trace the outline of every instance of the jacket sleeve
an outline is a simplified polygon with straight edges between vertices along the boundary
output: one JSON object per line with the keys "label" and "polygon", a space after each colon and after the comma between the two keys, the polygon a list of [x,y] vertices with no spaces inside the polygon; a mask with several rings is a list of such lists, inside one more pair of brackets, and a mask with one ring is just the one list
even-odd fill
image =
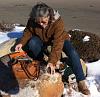
{"label": "jacket sleeve", "polygon": [[23,36],[21,38],[19,43],[20,43],[24,46],[32,36],[32,29],[30,23],[31,21],[29,19],[26,27],[23,32]]}
{"label": "jacket sleeve", "polygon": [[[49,63],[51,63],[55,65],[56,65],[57,61],[61,58],[61,53],[63,48],[65,37],[67,37],[69,38],[69,34],[68,36],[67,32],[65,34],[64,28],[64,24],[62,18],[59,22],[58,20],[58,23],[55,24],[55,26],[54,39],[51,53],[49,57]],[[67,36],[66,36],[66,35],[67,35]]]}

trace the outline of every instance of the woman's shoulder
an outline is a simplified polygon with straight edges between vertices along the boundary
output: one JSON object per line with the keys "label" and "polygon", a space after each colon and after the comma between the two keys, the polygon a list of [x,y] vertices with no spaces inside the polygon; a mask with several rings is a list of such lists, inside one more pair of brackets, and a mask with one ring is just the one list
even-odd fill
{"label": "woman's shoulder", "polygon": [[61,16],[53,23],[54,27],[64,27],[64,22]]}

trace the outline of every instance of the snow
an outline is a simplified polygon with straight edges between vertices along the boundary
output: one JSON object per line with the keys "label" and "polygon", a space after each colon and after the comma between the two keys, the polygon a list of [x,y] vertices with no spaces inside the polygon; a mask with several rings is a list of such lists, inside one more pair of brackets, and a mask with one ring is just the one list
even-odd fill
{"label": "snow", "polygon": [[90,40],[90,36],[87,36],[87,35],[83,38],[83,42],[89,41]]}
{"label": "snow", "polygon": [[[98,88],[96,81],[96,80],[95,76],[90,76],[92,77],[87,77],[87,81],[89,86],[90,94],[91,92],[91,97],[100,97],[100,92],[98,90],[99,87],[100,88],[100,83]],[[100,76],[99,75],[99,77],[100,77]]]}
{"label": "snow", "polygon": [[90,76],[96,75],[100,76],[100,67],[99,69],[100,65],[100,60],[97,60],[99,61],[88,63],[86,63],[88,70],[87,72],[89,77]]}
{"label": "snow", "polygon": [[[99,93],[100,89],[100,67],[99,69],[100,65],[100,60],[97,60],[99,61],[88,63],[86,63],[88,69],[87,74],[88,72],[87,82],[91,93],[91,97],[100,97],[100,91]],[[0,32],[0,44],[7,40],[9,40],[13,38],[18,38],[22,36],[23,31],[25,28],[26,27],[14,26],[16,27],[12,30],[14,31],[8,32]],[[86,38],[85,36],[83,40],[85,41],[88,41],[89,40],[89,36],[86,36]],[[24,89],[24,90],[20,92],[24,92],[24,91],[28,93],[27,91],[31,88],[27,88],[29,89],[27,90]],[[12,95],[12,97],[20,97],[16,95],[17,96]],[[24,97],[29,97],[27,93],[27,96]],[[76,97],[74,96],[76,95],[72,96],[70,97]],[[33,96],[36,97],[38,96]],[[64,96],[67,97],[69,96]],[[88,37],[88,40],[87,39]]]}
{"label": "snow", "polygon": [[[39,93],[38,93],[37,89],[32,89],[31,86],[26,87],[28,88],[20,89],[19,93],[15,95],[11,95],[11,97],[23,97],[23,95],[23,94],[27,94],[25,95],[24,96],[25,97],[39,97]],[[31,94],[30,95],[30,93],[31,93]]]}
{"label": "snow", "polygon": [[20,38],[22,35],[23,31],[25,27],[14,26],[16,27],[12,30],[14,31],[8,32],[0,32],[0,43],[4,43],[3,42],[11,39],[12,38]]}

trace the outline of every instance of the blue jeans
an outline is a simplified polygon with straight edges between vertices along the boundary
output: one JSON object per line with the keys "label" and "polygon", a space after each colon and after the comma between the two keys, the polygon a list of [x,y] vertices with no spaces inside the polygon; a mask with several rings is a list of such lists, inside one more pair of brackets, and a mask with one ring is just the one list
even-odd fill
{"label": "blue jeans", "polygon": [[[73,71],[76,76],[77,81],[80,81],[85,79],[85,77],[83,71],[82,66],[80,62],[80,58],[78,54],[74,48],[69,40],[65,40],[63,48],[63,50],[68,57],[71,64],[70,63],[70,67],[71,67]],[[41,55],[44,49],[43,43],[39,38],[35,36],[36,37],[32,37],[29,42],[28,44],[29,48],[29,50],[31,50],[32,51],[34,56],[37,57],[39,55]]]}
{"label": "blue jeans", "polygon": [[63,50],[68,57],[70,62],[70,64],[69,64],[72,69],[72,70],[76,76],[77,81],[80,81],[85,79],[85,78],[82,67],[80,60],[80,58],[78,54],[73,46],[69,40],[65,40],[63,48]]}

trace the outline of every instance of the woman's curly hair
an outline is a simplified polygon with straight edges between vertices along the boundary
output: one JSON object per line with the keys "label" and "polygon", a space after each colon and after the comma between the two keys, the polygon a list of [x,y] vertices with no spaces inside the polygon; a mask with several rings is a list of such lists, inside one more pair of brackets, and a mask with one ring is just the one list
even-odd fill
{"label": "woman's curly hair", "polygon": [[42,2],[37,3],[34,7],[33,5],[31,12],[30,13],[30,18],[34,20],[38,18],[39,17],[46,17],[50,16],[50,18],[51,22],[54,18],[54,13],[53,9],[44,3]]}

